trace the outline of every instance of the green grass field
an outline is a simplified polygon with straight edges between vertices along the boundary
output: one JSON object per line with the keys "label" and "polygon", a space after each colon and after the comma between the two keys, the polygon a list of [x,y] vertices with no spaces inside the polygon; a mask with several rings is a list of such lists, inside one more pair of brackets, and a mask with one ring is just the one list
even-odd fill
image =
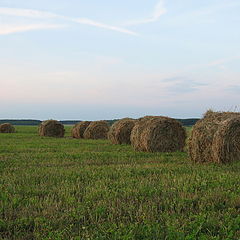
{"label": "green grass field", "polygon": [[227,165],[205,164],[192,164],[185,153],[144,153],[134,152],[130,146],[111,145],[108,141],[80,140],[70,138],[70,127],[66,127],[67,133],[64,139],[45,138],[37,136],[37,127],[17,127],[17,134],[0,134],[0,239],[126,239],[171,239],[175,240],[188,239],[220,239],[229,240],[240,239],[240,161]]}

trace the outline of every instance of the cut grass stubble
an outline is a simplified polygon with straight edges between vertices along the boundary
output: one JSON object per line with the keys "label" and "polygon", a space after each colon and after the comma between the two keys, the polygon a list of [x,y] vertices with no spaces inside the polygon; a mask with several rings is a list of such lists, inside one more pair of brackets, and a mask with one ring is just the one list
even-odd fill
{"label": "cut grass stubble", "polygon": [[112,145],[106,140],[87,140],[70,138],[70,127],[66,127],[66,138],[45,138],[37,136],[37,129],[33,127],[17,127],[17,134],[0,134],[0,170],[1,174],[0,183],[0,235],[2,239],[237,239],[240,227],[240,219],[239,215],[240,203],[239,177],[240,163],[236,162],[227,165],[205,164],[194,164],[187,158],[187,154],[183,152],[171,153],[157,153],[135,152],[127,145]]}

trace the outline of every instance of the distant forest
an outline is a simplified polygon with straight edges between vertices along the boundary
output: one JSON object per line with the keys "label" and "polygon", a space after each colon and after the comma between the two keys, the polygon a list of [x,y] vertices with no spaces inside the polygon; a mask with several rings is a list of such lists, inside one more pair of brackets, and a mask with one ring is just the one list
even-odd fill
{"label": "distant forest", "polygon": [[[0,120],[0,124],[5,123],[10,123],[14,125],[29,125],[36,126],[40,124],[42,122],[39,120],[14,120],[2,119],[4,120]],[[179,121],[185,126],[191,126],[195,124],[199,119],[197,118],[192,118],[188,119],[176,119]],[[63,124],[68,125],[73,125],[81,121],[79,120],[65,120],[63,121],[59,121]],[[119,119],[115,119],[113,120],[105,120],[111,125],[116,121]]]}

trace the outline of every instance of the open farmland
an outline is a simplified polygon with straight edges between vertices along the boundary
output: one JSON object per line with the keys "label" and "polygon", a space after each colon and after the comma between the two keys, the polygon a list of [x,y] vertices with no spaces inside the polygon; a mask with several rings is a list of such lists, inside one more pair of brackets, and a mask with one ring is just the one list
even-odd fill
{"label": "open farmland", "polygon": [[112,145],[106,140],[82,140],[70,138],[70,127],[65,127],[67,132],[66,137],[61,139],[39,137],[37,133],[37,127],[23,126],[16,127],[17,133],[13,134],[0,134],[0,239],[166,239],[219,239],[238,240],[240,235],[240,161],[225,165],[218,164],[195,164],[190,161],[186,153],[150,153],[134,152],[130,145]]}

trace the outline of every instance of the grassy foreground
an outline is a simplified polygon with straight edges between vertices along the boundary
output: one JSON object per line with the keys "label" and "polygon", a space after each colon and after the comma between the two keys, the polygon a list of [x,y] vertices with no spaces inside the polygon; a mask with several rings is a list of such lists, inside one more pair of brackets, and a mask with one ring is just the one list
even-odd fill
{"label": "grassy foreground", "polygon": [[240,162],[224,165],[207,164],[201,165],[191,163],[188,159],[186,153],[157,154],[134,152],[130,146],[122,146],[112,145],[107,141],[78,140],[68,137],[71,128],[67,127],[67,135],[64,139],[42,138],[37,135],[37,127],[17,127],[18,134],[0,134],[0,239],[126,239],[172,239],[176,240],[187,239],[220,239],[229,240],[240,239]]}

